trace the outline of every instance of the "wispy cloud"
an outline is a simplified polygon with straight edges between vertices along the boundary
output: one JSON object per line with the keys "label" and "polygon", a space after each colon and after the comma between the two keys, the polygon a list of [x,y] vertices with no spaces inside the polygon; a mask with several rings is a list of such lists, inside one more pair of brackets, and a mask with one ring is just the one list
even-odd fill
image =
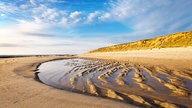
{"label": "wispy cloud", "polygon": [[[179,27],[172,27],[172,25],[178,26],[181,24],[174,24],[177,19],[180,23],[184,23],[183,22],[182,18],[188,14],[188,21],[191,17],[189,14],[191,10],[191,6],[192,2],[188,0],[180,1],[181,0],[170,1],[166,0],[162,1],[158,0],[150,0],[146,1],[134,0],[110,0],[106,4],[106,9],[108,10],[96,10],[92,12],[87,13],[83,11],[73,11],[65,10],[65,8],[54,8],[49,5],[51,3],[67,3],[67,1],[59,0],[29,0],[29,4],[22,4],[18,6],[15,5],[15,4],[0,2],[0,9],[2,14],[0,15],[4,15],[7,12],[12,12],[19,11],[21,15],[26,13],[27,12],[31,16],[27,19],[38,23],[48,23],[54,25],[58,25],[66,27],[69,26],[75,26],[93,23],[98,22],[103,23],[101,22],[112,21],[121,22],[121,23],[130,27],[136,31],[137,30],[141,30],[145,31],[152,32],[156,31],[158,29],[162,29],[165,25],[169,24],[171,30]],[[170,29],[165,29],[168,30]]]}
{"label": "wispy cloud", "polygon": [[16,12],[14,11],[18,10],[17,6],[13,5],[15,4],[8,3],[0,2],[0,10],[6,13],[7,12]]}
{"label": "wispy cloud", "polygon": [[68,1],[64,0],[48,0],[48,2],[57,3],[66,3]]}
{"label": "wispy cloud", "polygon": [[[42,32],[43,33],[38,33],[36,32],[44,28],[40,27],[36,27],[38,28],[34,27],[38,25],[30,23],[28,23],[32,25],[30,25],[27,24],[20,27],[22,25],[17,25],[8,27],[5,27],[0,29],[0,48],[1,46],[0,54],[12,54],[14,51],[14,54],[56,54],[75,53],[84,53],[90,50],[90,49],[94,49],[98,47],[106,46],[107,45],[111,45],[110,43],[106,43],[100,39],[91,38],[87,39],[81,38],[72,38],[58,37],[46,33],[41,30]],[[29,27],[31,26],[31,30]]]}
{"label": "wispy cloud", "polygon": [[76,12],[72,12],[69,17],[73,19],[77,18],[78,17],[83,13],[79,11],[74,11]]}
{"label": "wispy cloud", "polygon": [[80,11],[69,12],[66,10],[59,10],[55,8],[50,8],[45,5],[42,4],[32,9],[32,13],[33,13],[32,19],[35,21],[33,22],[46,24],[52,26],[58,25],[57,26],[69,27],[77,25],[79,23],[83,24],[82,23],[82,16],[80,16],[84,13]]}
{"label": "wispy cloud", "polygon": [[29,0],[32,5],[36,5],[36,1],[34,0]]}
{"label": "wispy cloud", "polygon": [[[191,15],[192,6],[191,8],[192,2],[189,0],[149,0],[145,1],[137,0],[109,0],[105,2],[107,3],[102,2],[103,8],[98,8],[91,10],[84,9],[84,7],[77,9],[72,9],[72,7],[66,7],[65,3],[66,4],[70,4],[70,2],[66,0],[18,0],[20,1],[10,2],[11,1],[6,2],[0,1],[0,18],[4,19],[9,17],[14,23],[11,25],[6,25],[6,27],[0,27],[0,47],[4,48],[3,50],[9,51],[8,48],[12,48],[13,51],[16,46],[20,48],[19,53],[26,51],[32,52],[43,53],[60,52],[58,53],[71,52],[85,52],[92,49],[109,45],[125,42],[139,40],[137,39],[149,38],[160,35],[182,31],[192,30],[192,13]],[[122,28],[115,27],[118,29],[116,33],[117,34],[111,34],[115,31],[106,31],[102,34],[103,31],[101,32],[102,36],[95,36],[102,28],[109,28],[111,23],[120,25],[126,28],[127,32],[118,32]],[[93,1],[87,2],[83,1],[81,2],[73,3],[69,6],[90,5],[96,6],[97,1]],[[113,35],[110,36],[105,36],[106,32]],[[82,34],[81,27],[85,29]],[[93,32],[88,30],[93,27]],[[90,37],[83,34],[90,35]],[[28,50],[32,48],[32,51]],[[89,34],[86,34],[87,31]]]}
{"label": "wispy cloud", "polygon": [[95,21],[95,19],[96,21],[99,15],[100,17],[101,12],[99,11],[94,11],[96,12],[89,13],[87,17],[86,23],[91,23]]}
{"label": "wispy cloud", "polygon": [[20,22],[16,25],[14,25],[18,28],[16,30],[20,32],[34,32],[48,28],[49,28],[48,25],[49,24],[43,23],[39,23],[34,21],[30,21],[17,19],[18,22]]}
{"label": "wispy cloud", "polygon": [[[110,8],[108,10],[100,19],[105,19],[109,20],[112,19],[116,21],[120,22],[133,30],[130,34],[127,34],[127,36],[135,35],[136,34],[141,35],[147,37],[147,35],[154,34],[154,36],[156,35],[176,32],[180,31],[191,30],[192,20],[192,14],[188,15],[192,9],[191,4],[192,6],[192,2],[187,0],[180,1],[180,0],[171,1],[165,0],[164,1],[158,0],[150,0],[146,1],[134,0],[111,0],[108,4]],[[107,14],[109,15],[104,15]]]}
{"label": "wispy cloud", "polygon": [[103,13],[101,16],[100,15],[98,19],[102,21],[111,20],[112,19],[112,15],[108,12]]}
{"label": "wispy cloud", "polygon": [[25,32],[23,33],[24,35],[33,36],[46,37],[54,37],[56,35],[51,34],[39,33],[35,33]]}
{"label": "wispy cloud", "polygon": [[1,13],[0,15],[1,17],[5,16],[5,14]]}
{"label": "wispy cloud", "polygon": [[0,43],[0,47],[18,47],[21,46],[17,44],[5,43]]}
{"label": "wispy cloud", "polygon": [[7,15],[11,14],[16,13],[16,12],[18,9],[18,7],[13,4],[9,3],[5,3],[0,1],[0,15],[1,17]]}

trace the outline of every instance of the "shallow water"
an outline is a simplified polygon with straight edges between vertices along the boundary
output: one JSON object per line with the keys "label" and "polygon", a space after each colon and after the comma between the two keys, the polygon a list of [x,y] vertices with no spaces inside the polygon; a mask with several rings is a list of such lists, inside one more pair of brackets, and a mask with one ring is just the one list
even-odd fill
{"label": "shallow water", "polygon": [[[57,88],[62,89],[98,96],[111,98],[134,104],[139,106],[148,107],[161,107],[162,103],[168,103],[169,105],[183,107],[192,105],[190,98],[191,94],[191,85],[188,84],[192,81],[189,79],[183,81],[188,85],[181,86],[180,88],[180,84],[175,83],[169,81],[169,77],[155,70],[150,70],[146,67],[140,65],[128,64],[122,64],[118,62],[113,62],[97,60],[90,60],[84,59],[77,58],[73,59],[68,59],[51,61],[43,63],[38,67],[38,76],[41,81],[46,84]],[[185,93],[177,94],[175,90],[172,88],[173,86],[179,88],[177,89]],[[184,80],[180,76],[179,79]],[[182,88],[186,86],[188,88]],[[167,101],[161,101],[163,100],[169,100]]]}

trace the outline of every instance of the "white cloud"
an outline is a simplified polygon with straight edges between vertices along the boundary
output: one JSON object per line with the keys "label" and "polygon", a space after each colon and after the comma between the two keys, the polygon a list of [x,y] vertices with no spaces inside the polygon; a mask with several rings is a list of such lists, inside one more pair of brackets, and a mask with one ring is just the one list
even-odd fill
{"label": "white cloud", "polygon": [[42,3],[66,3],[66,1],[64,0],[29,0],[29,1],[32,5],[36,5]]}
{"label": "white cloud", "polygon": [[5,14],[0,14],[1,17],[5,16]]}
{"label": "white cloud", "polygon": [[48,2],[57,3],[66,3],[66,1],[64,0],[48,0]]}
{"label": "white cloud", "polygon": [[47,8],[47,10],[45,10],[42,14],[42,18],[47,19],[53,21],[55,21],[57,19],[55,18],[59,16],[59,13],[54,9]]}
{"label": "white cloud", "polygon": [[[0,45],[1,49],[0,53],[3,54],[27,54],[25,53],[32,54],[37,54],[44,53],[42,54],[56,53],[60,53],[57,51],[62,51],[64,54],[65,49],[63,49],[65,46],[66,45],[56,46],[59,44],[66,44],[67,47],[67,44],[73,44],[73,41],[68,39],[63,39],[52,37],[48,37],[34,36],[24,34],[27,33],[43,32],[41,31],[45,28],[40,25],[30,22],[23,21],[19,21],[22,22],[18,25],[12,26],[5,28],[5,27],[0,29],[0,43],[4,43],[4,47],[1,46]],[[6,46],[7,44],[7,48]],[[63,48],[61,47],[63,46]]]}
{"label": "white cloud", "polygon": [[25,4],[21,4],[19,7],[22,9],[26,9],[31,5]]}
{"label": "white cloud", "polygon": [[150,0],[146,1],[136,0],[111,0],[108,5],[109,6],[108,11],[106,11],[103,15],[98,18],[103,21],[109,21],[103,19],[111,19],[113,21],[117,21],[130,28],[136,33],[141,32],[146,35],[148,34],[155,33],[158,35],[164,32],[165,33],[170,33],[185,30],[189,30],[189,27],[192,23],[191,24],[192,15],[189,15],[190,11],[192,7],[190,6],[192,2],[187,0],[183,1],[177,0],[173,1],[163,0],[165,1],[159,0]]}
{"label": "white cloud", "polygon": [[14,5],[9,3],[5,3],[0,1],[0,11],[4,12],[5,13],[12,13],[16,11],[17,10],[19,9]]}
{"label": "white cloud", "polygon": [[32,8],[31,13],[32,11],[32,17],[34,21],[34,22],[39,23],[46,24],[52,26],[59,26],[68,27],[66,28],[74,26],[80,23],[81,24],[83,24],[82,16],[82,12],[80,11],[69,12],[65,10],[60,10],[56,8],[50,8],[43,4],[39,4],[41,5],[34,7],[36,8]]}
{"label": "white cloud", "polygon": [[83,13],[79,11],[74,11],[76,12],[72,12],[69,17],[73,19],[77,18],[78,17]]}
{"label": "white cloud", "polygon": [[67,14],[67,12],[62,10],[59,10],[55,8],[50,8],[42,4],[32,9],[33,16],[32,16],[34,20],[34,21],[38,23],[38,22],[51,25],[51,24],[56,25],[62,21],[62,17],[66,16]]}
{"label": "white cloud", "polygon": [[[177,0],[173,1],[169,0],[150,0],[146,1],[136,0],[110,0],[105,10],[97,10],[88,13],[83,11],[78,11],[62,10],[56,7],[52,8],[49,3],[59,3],[63,0],[46,0],[46,3],[42,2],[45,0],[30,0],[27,4],[23,4],[17,7],[16,5],[10,3],[6,3],[0,2],[0,16],[10,15],[6,13],[13,13],[19,15],[24,19],[17,19],[18,24],[9,28],[0,28],[0,43],[5,43],[4,46],[10,46],[5,48],[1,47],[0,53],[3,54],[3,49],[10,53],[14,51],[18,53],[26,53],[24,52],[33,53],[60,53],[85,52],[92,49],[112,44],[110,43],[105,43],[110,41],[115,43],[125,41],[124,37],[133,41],[143,38],[147,38],[158,35],[163,33],[167,33],[184,30],[191,30],[192,24],[192,15],[189,14],[191,10],[191,2],[188,0],[183,0],[181,1]],[[87,37],[82,39],[78,38],[65,38],[65,35],[70,37],[72,33],[65,33],[69,30],[73,30],[73,26],[92,24],[96,22],[102,23],[105,22],[117,22],[122,24],[126,26],[132,30],[130,34],[121,34],[115,37],[110,37],[97,39],[93,38],[87,39]],[[64,32],[62,32],[63,38],[49,37],[32,36],[26,35],[27,33],[35,35],[42,34],[49,34],[50,27],[54,28],[56,26],[62,28]],[[12,46],[13,45],[18,45],[16,51]],[[81,33],[75,35],[82,35]],[[27,19],[24,17],[27,16]],[[46,33],[43,32],[46,30]]]}
{"label": "white cloud", "polygon": [[97,18],[101,13],[98,11],[94,11],[96,12],[90,13],[88,14],[86,23],[90,23],[94,21],[96,17]]}
{"label": "white cloud", "polygon": [[108,15],[110,12],[110,16],[115,19],[117,20],[121,20],[126,19],[128,18],[137,16],[145,13],[152,10],[150,9],[155,6],[154,1],[158,1],[156,0],[141,1],[139,0],[111,0],[109,3],[109,10]]}
{"label": "white cloud", "polygon": [[71,21],[69,26],[73,26],[80,22],[81,22],[81,18],[78,18],[74,19]]}
{"label": "white cloud", "polygon": [[36,14],[43,13],[41,12],[47,9],[48,8],[44,5],[43,4],[39,5],[39,6],[32,9],[32,14]]}
{"label": "white cloud", "polygon": [[30,0],[30,2],[32,5],[36,5],[36,1],[34,0]]}
{"label": "white cloud", "polygon": [[70,27],[75,26],[80,23],[82,24],[82,15],[81,17],[82,13],[83,12],[77,11],[69,13],[65,12],[65,14],[61,15],[62,17],[56,24],[69,28]]}
{"label": "white cloud", "polygon": [[111,14],[106,12],[107,13],[102,14],[98,19],[102,21],[104,21],[110,19],[111,19]]}
{"label": "white cloud", "polygon": [[[64,38],[55,37],[51,37],[39,36],[40,33],[44,33],[42,30],[46,28],[40,24],[39,24],[32,22],[28,22],[23,20],[19,20],[20,24],[14,26],[4,27],[0,29],[0,54],[63,54],[80,53],[84,53],[90,50],[90,49],[94,49],[98,47],[102,47],[110,44],[108,44],[101,42],[97,39],[90,39],[72,38],[68,38],[62,37]],[[33,34],[33,35],[27,35],[28,33]],[[40,32],[39,34],[36,32]],[[47,30],[46,33],[48,32]],[[37,36],[34,35],[36,35],[37,33]]]}
{"label": "white cloud", "polygon": [[68,19],[64,17],[63,17],[60,22],[59,24],[64,26],[68,25]]}
{"label": "white cloud", "polygon": [[18,19],[17,21],[20,23],[16,25],[17,27],[16,26],[17,30],[17,31],[22,32],[33,32],[42,30],[47,28],[48,27],[49,27],[47,24],[43,23],[30,22],[25,20],[22,20]]}
{"label": "white cloud", "polygon": [[39,23],[43,24],[41,23],[43,23],[42,19],[38,18],[40,17],[33,16],[34,22]]}

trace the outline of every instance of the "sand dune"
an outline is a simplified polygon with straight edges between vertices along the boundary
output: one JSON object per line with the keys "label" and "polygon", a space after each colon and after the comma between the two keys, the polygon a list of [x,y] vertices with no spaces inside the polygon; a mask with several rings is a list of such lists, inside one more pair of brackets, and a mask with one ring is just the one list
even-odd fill
{"label": "sand dune", "polygon": [[134,42],[125,43],[121,44],[114,45],[96,49],[95,50],[89,51],[89,53],[104,52],[114,52],[123,51],[138,50],[142,50],[158,48],[174,48],[183,47],[192,46],[192,31],[187,31],[189,32],[180,32],[172,34],[171,34],[164,36],[159,36],[154,38],[141,40]]}

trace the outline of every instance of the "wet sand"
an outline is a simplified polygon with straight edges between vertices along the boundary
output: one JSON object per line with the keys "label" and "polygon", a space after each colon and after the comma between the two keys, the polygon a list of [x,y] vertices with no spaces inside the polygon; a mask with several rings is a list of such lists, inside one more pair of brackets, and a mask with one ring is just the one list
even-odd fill
{"label": "wet sand", "polygon": [[[158,99],[162,100],[166,100],[166,105],[172,104],[172,107],[191,107],[192,105],[192,77],[192,50],[191,46],[186,48],[169,48],[161,49],[145,50],[141,50],[122,52],[112,52],[90,53],[79,55],[80,57],[97,60],[96,59],[115,62],[122,64],[127,63],[126,67],[131,67],[131,69],[127,68],[123,68],[124,71],[121,72],[116,75],[116,78],[113,78],[115,83],[125,88],[125,86],[131,86],[129,91],[134,90],[132,91],[136,93],[130,93],[143,98],[147,103],[152,104],[150,102],[154,103],[159,104],[165,107],[165,103],[161,103]],[[114,72],[106,72],[97,78],[107,84],[108,80],[105,80],[113,76]],[[118,87],[116,88],[112,86],[107,86],[115,91],[119,91]],[[136,92],[135,88],[137,89],[141,88],[143,91]],[[156,98],[159,101],[155,103]],[[137,86],[132,85],[136,84]],[[129,75],[133,75],[132,77]],[[148,91],[148,93],[146,92],[144,91]]]}
{"label": "wet sand", "polygon": [[38,75],[42,82],[60,89],[65,89],[76,92],[81,93],[118,100],[124,102],[142,107],[148,107],[159,108],[164,107],[175,108],[179,108],[179,107],[183,108],[192,106],[192,94],[191,96],[192,90],[192,70],[177,70],[179,69],[172,70],[164,66],[149,66],[132,63],[124,62],[120,62],[108,60],[95,60],[75,58],[76,59],[70,59],[53,61],[44,63],[39,66]]}
{"label": "wet sand", "polygon": [[67,57],[58,56],[60,57],[49,56],[51,57],[32,57],[10,58],[0,58],[0,107],[3,108],[57,108],[109,108],[128,108],[126,107],[132,108],[133,106],[126,103],[119,102],[117,101],[90,96],[87,95],[74,93],[62,90],[56,89],[52,87],[46,85],[34,80],[34,71],[39,63],[54,59],[65,58]]}

